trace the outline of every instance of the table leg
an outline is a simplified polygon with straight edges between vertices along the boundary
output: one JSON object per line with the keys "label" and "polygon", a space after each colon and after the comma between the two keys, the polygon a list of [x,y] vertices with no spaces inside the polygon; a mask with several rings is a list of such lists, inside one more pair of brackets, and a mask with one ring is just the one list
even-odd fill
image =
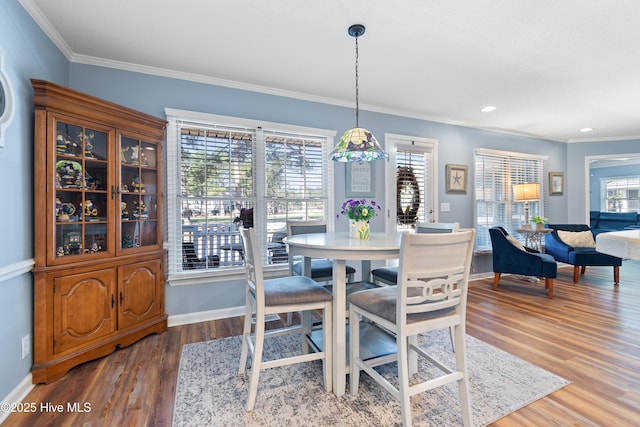
{"label": "table leg", "polygon": [[362,260],[361,264],[362,280],[364,282],[368,282],[372,280],[371,277],[371,261],[369,260]]}
{"label": "table leg", "polygon": [[346,336],[346,260],[333,260],[333,348],[333,388],[336,396],[341,396],[345,394],[346,384],[346,351],[347,347]]}

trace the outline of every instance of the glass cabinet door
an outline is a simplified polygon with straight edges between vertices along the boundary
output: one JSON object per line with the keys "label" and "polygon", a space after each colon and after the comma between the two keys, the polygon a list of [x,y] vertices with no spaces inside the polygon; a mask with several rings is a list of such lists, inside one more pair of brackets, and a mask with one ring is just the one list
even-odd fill
{"label": "glass cabinet door", "polygon": [[68,257],[101,253],[114,251],[109,247],[108,230],[108,213],[110,208],[108,188],[109,181],[108,164],[109,142],[109,131],[93,129],[92,127],[69,123],[59,120],[53,120],[55,132],[55,197],[53,209],[55,213],[55,227],[54,234],[55,248],[54,259],[62,261]]}
{"label": "glass cabinet door", "polygon": [[120,162],[120,250],[125,251],[143,247],[158,246],[162,243],[158,241],[158,208],[157,204],[158,196],[158,169],[159,159],[155,144],[121,135],[119,151]]}

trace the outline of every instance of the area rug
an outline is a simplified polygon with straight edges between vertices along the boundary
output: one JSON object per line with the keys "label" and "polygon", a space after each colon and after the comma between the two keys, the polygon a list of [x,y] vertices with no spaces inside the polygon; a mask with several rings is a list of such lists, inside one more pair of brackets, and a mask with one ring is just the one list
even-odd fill
{"label": "area rug", "polygon": [[[247,379],[237,374],[240,355],[241,338],[234,337],[183,345],[179,369],[173,420],[173,427],[190,426],[393,426],[401,424],[400,405],[382,388],[362,372],[358,396],[347,393],[341,397],[325,392],[322,386],[322,370],[320,360],[261,371],[255,408],[252,412],[245,412],[248,384]],[[569,384],[567,380],[472,337],[467,336],[467,347],[474,426],[484,426]],[[451,384],[411,397],[414,426],[451,426],[462,425],[457,384]],[[449,366],[455,366],[448,331],[438,331],[421,337],[433,355]],[[287,352],[294,354],[300,346],[300,336],[290,335],[268,339],[265,345],[265,356]],[[418,375],[428,377],[440,371],[421,362]],[[396,368],[395,363],[386,365],[387,372],[393,372]]]}

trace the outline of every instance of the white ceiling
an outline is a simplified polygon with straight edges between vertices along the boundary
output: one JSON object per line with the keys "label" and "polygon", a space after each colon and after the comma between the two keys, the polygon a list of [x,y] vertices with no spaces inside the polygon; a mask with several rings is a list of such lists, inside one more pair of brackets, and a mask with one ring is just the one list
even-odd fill
{"label": "white ceiling", "polygon": [[[125,69],[355,107],[355,40],[346,33],[350,24],[364,23],[367,32],[359,39],[360,109],[364,109],[570,142],[640,138],[640,1],[636,0],[331,0],[313,1],[289,0],[19,0],[70,61]],[[492,113],[479,112],[488,103],[498,108]],[[578,131],[586,126],[596,129],[588,134]]]}

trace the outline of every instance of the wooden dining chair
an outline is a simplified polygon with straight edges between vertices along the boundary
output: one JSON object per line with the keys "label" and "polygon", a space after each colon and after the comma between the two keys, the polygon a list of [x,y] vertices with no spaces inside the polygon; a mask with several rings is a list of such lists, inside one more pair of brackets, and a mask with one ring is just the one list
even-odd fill
{"label": "wooden dining chair", "polygon": [[[254,408],[257,392],[260,370],[321,359],[323,363],[324,386],[327,392],[332,391],[332,294],[324,287],[307,276],[289,276],[264,280],[263,268],[257,242],[255,230],[241,227],[240,231],[244,254],[246,302],[239,374],[245,375],[248,353],[251,352],[251,373],[246,408],[248,412]],[[265,339],[298,331],[302,332],[301,354],[297,355],[263,361],[263,352]],[[266,316],[277,313],[303,312],[301,325],[265,331]],[[309,337],[311,330],[311,310],[322,310],[322,334],[323,348],[319,348]],[[252,318],[255,318],[255,330],[252,334]]]}
{"label": "wooden dining chair", "polygon": [[[396,336],[397,353],[391,361],[388,355],[365,360],[360,357],[360,322],[349,322],[350,350],[350,391],[353,396],[358,393],[360,370],[364,371],[400,402],[403,426],[411,426],[412,422],[410,396],[453,382],[458,382],[463,421],[465,426],[471,426],[471,411],[465,337],[465,324],[468,283],[475,238],[475,229],[470,229],[448,234],[421,234],[407,233],[402,236],[400,252],[399,278],[398,285],[357,292],[348,297],[351,313],[380,326]],[[455,368],[448,367],[436,360],[420,347],[418,336],[429,331],[454,328],[455,352]],[[410,379],[410,374],[417,374],[419,355],[444,372],[440,377],[419,378],[419,374]],[[398,387],[372,368],[392,362],[397,362]]]}
{"label": "wooden dining chair", "polygon": [[[390,266],[388,267],[382,267],[374,269],[371,272],[372,281],[378,285],[397,285],[398,270],[398,266]],[[443,233],[450,233],[458,231],[459,227],[459,222],[449,223],[416,222],[416,233],[428,233],[432,234]]]}

